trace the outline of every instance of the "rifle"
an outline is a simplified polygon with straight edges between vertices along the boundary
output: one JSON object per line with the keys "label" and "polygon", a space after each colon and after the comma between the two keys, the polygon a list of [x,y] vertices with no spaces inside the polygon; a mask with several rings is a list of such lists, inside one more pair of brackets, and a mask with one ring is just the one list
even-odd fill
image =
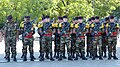
{"label": "rifle", "polygon": [[25,31],[22,35],[23,38],[25,36],[32,31],[31,28],[33,27],[33,23],[38,19],[36,18],[30,22],[29,27],[28,25]]}
{"label": "rifle", "polygon": [[78,27],[76,37],[80,36],[82,32],[83,32],[86,25],[82,23],[78,25],[80,26]]}
{"label": "rifle", "polygon": [[116,25],[115,23],[109,23],[108,31],[107,36],[110,36],[112,32],[113,28],[114,29]]}
{"label": "rifle", "polygon": [[50,27],[54,20],[54,18],[47,24],[45,24],[44,28],[42,33],[39,34],[40,36],[41,39],[42,37],[46,32],[49,27]]}
{"label": "rifle", "polygon": [[62,28],[60,35],[61,37],[69,27],[71,25],[68,23],[66,24],[65,24],[64,28]]}
{"label": "rifle", "polygon": [[95,27],[94,25],[92,35],[95,36],[93,35],[98,34],[98,31],[101,25],[101,23],[96,24],[95,22]]}

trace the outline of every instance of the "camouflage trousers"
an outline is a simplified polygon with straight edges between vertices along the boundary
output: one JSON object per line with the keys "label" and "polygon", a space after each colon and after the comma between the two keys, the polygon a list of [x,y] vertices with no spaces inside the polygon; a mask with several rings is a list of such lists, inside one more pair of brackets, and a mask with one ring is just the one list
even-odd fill
{"label": "camouflage trousers", "polygon": [[92,39],[93,41],[93,45],[92,43],[93,49],[93,57],[95,57],[97,53],[97,46],[99,50],[99,56],[102,56],[102,36],[96,36],[92,38],[94,39]]}
{"label": "camouflage trousers", "polygon": [[15,57],[17,53],[16,52],[16,37],[15,36],[13,37],[5,37],[5,50],[6,56],[10,56],[10,48],[13,56],[14,57]]}
{"label": "camouflage trousers", "polygon": [[71,40],[70,38],[71,42],[71,54],[74,55],[76,47],[75,45],[76,41],[76,34],[71,34]]}
{"label": "camouflage trousers", "polygon": [[108,43],[108,37],[106,36],[102,36],[102,54],[104,54],[104,57],[106,55]]}
{"label": "camouflage trousers", "polygon": [[75,42],[76,48],[76,53],[79,53],[80,52],[82,57],[82,55],[85,55],[85,38],[80,38],[79,36],[76,40],[76,44]]}
{"label": "camouflage trousers", "polygon": [[24,38],[23,45],[23,54],[27,54],[27,48],[29,45],[29,50],[30,54],[31,54],[35,53],[33,51],[33,43],[34,39],[32,38]]}
{"label": "camouflage trousers", "polygon": [[60,50],[60,37],[55,37],[54,44],[55,44],[55,48],[54,51],[56,52]]}
{"label": "camouflage trousers", "polygon": [[42,38],[41,47],[41,52],[52,52],[52,37],[43,36]]}
{"label": "camouflage trousers", "polygon": [[67,52],[69,56],[71,52],[70,50],[71,46],[70,37],[65,36],[61,36],[60,39],[60,54],[63,55],[61,53],[65,52],[64,51],[64,46],[65,44],[67,48]]}
{"label": "camouflage trousers", "polygon": [[90,54],[91,56],[93,51],[91,50],[93,49],[92,44],[92,40],[91,42],[92,38],[93,37],[87,37],[87,46],[86,50],[88,55]]}
{"label": "camouflage trousers", "polygon": [[117,40],[117,36],[108,36],[108,56],[110,56],[111,58],[113,52],[114,57],[116,54],[116,48]]}

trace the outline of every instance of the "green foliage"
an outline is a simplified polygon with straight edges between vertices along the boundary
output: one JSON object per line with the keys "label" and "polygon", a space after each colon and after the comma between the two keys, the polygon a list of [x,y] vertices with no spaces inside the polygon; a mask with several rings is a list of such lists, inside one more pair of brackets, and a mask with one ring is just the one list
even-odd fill
{"label": "green foliage", "polygon": [[[6,16],[10,15],[10,14],[14,16],[14,19],[20,22],[22,21],[24,16],[26,15],[30,15],[32,19],[36,18],[41,19],[42,16],[45,15],[50,15],[51,17],[55,17],[59,16],[68,15],[71,21],[72,17],[77,16],[83,16],[84,18],[88,18],[92,16],[99,15],[97,16],[103,17],[107,16],[111,14],[114,15],[118,15],[120,11],[120,1],[118,0],[0,0],[0,23],[4,23],[6,20]],[[38,21],[40,21],[39,19]]]}

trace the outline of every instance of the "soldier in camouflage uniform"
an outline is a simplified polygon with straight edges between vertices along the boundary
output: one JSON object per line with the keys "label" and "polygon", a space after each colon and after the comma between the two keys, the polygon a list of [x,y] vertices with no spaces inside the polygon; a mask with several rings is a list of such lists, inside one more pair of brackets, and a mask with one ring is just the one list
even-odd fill
{"label": "soldier in camouflage uniform", "polygon": [[77,18],[76,20],[77,17],[74,17],[76,18],[73,18],[72,23],[70,25],[70,32],[71,40],[70,38],[71,42],[71,52],[72,58],[75,58],[75,46],[76,38],[75,25],[77,21],[76,22]]}
{"label": "soldier in camouflage uniform", "polygon": [[[45,17],[45,22],[43,24],[43,29],[44,35],[42,35],[42,47],[41,54],[42,52],[40,59],[40,61],[43,61],[44,59],[44,54],[47,53],[47,57],[45,58],[49,59],[48,56],[49,58],[49,53],[50,55],[50,60],[53,61],[54,61],[53,57],[52,56],[52,33],[53,35],[52,30],[52,26],[51,28],[52,24],[50,22],[50,17],[48,16]],[[47,28],[50,23],[50,27],[45,31],[44,29],[46,29],[46,26]],[[42,33],[42,32],[43,31],[39,32]]]}
{"label": "soldier in camouflage uniform", "polygon": [[[20,29],[19,34],[21,35],[25,32],[23,31],[24,27],[25,21],[22,21],[20,24]],[[21,58],[23,58],[24,54],[23,53],[23,48],[22,50],[22,54]],[[24,44],[24,38],[22,38],[22,44]],[[36,59],[34,56],[32,57],[35,59]]]}
{"label": "soldier in camouflage uniform", "polygon": [[93,39],[93,56],[92,60],[96,60],[95,59],[97,56],[97,46],[99,49],[99,59],[102,60],[102,38],[101,33],[102,35],[101,31],[102,31],[101,27],[101,23],[99,21],[99,17],[97,15],[95,18],[95,22],[93,26],[93,31],[92,35],[94,36]]}
{"label": "soldier in camouflage uniform", "polygon": [[114,18],[114,16],[110,16],[109,19],[110,17],[110,22],[106,25],[107,29],[108,43],[108,60],[110,60],[112,56],[113,53],[113,59],[118,59],[116,55],[116,47],[117,41],[117,37],[119,30],[119,24],[115,23]]}
{"label": "soldier in camouflage uniform", "polygon": [[30,20],[30,16],[25,16],[24,20],[23,33],[22,35],[23,39],[23,51],[22,49],[23,53],[23,61],[27,61],[27,48],[29,45],[30,58],[31,61],[34,61],[34,56],[33,55],[34,53],[33,48],[33,44],[34,38],[33,40],[33,35],[35,32],[33,26],[33,25]]}
{"label": "soldier in camouflage uniform", "polygon": [[64,46],[65,44],[67,48],[68,60],[72,60],[70,48],[71,48],[70,40],[69,33],[69,28],[70,24],[68,22],[67,16],[63,16],[63,23],[61,23],[60,27],[61,31],[60,32],[60,58],[57,60],[62,60],[63,56],[65,55],[64,52],[65,48],[64,50]]}
{"label": "soldier in camouflage uniform", "polygon": [[55,46],[54,50],[55,54],[54,52],[54,58],[55,56],[57,60],[59,58],[60,46],[60,35],[59,22],[60,24],[63,20],[63,18],[59,16],[57,21],[54,23],[52,25],[54,37],[54,42]]}
{"label": "soldier in camouflage uniform", "polygon": [[87,54],[86,57],[92,58],[92,41],[91,43],[92,37],[90,29],[90,27],[92,20],[91,22],[91,18],[90,17],[87,24],[86,22],[86,30],[87,42],[87,46],[86,50]]}
{"label": "soldier in camouflage uniform", "polygon": [[[83,17],[78,17],[78,23],[75,24],[76,30],[76,43],[75,41],[76,49],[76,56],[74,60],[78,60],[78,55],[80,52],[82,60],[87,60],[87,58],[85,56],[85,24],[83,22]],[[79,31],[79,29],[80,29],[80,30]]]}
{"label": "soldier in camouflage uniform", "polygon": [[[16,48],[16,40],[18,40],[18,24],[17,23],[13,21],[13,19],[12,15],[10,15],[7,17],[7,21],[9,22],[7,22],[2,30],[3,33],[4,31],[5,39],[5,51],[7,62],[10,62],[10,48],[13,55],[13,61],[17,62],[15,61],[17,61],[16,56],[17,55]],[[17,34],[17,35],[16,36],[16,34]]]}
{"label": "soldier in camouflage uniform", "polygon": [[107,17],[106,16],[105,21],[106,22],[102,23],[103,27],[102,32],[102,54],[105,59],[107,56],[106,52],[107,52],[108,39],[107,35],[106,34],[106,23],[107,25],[109,21],[109,17]]}

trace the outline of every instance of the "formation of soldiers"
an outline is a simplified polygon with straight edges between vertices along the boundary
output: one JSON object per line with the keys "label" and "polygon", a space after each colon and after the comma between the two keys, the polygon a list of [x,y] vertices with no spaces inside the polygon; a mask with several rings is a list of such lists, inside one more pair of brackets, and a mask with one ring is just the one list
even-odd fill
{"label": "formation of soldiers", "polygon": [[[79,58],[79,57],[83,60],[87,60],[88,58],[92,58],[92,60],[94,60],[98,57],[101,61],[104,58],[108,57],[108,60],[112,59],[118,59],[116,55],[116,48],[117,40],[117,36],[119,33],[120,24],[116,22],[115,23],[114,16],[106,17],[104,22],[100,22],[100,20],[98,16],[89,18],[88,22],[83,22],[83,18],[82,16],[74,17],[72,21],[69,24],[67,16],[59,17],[58,16],[58,20],[55,21],[54,19],[51,20],[49,16],[45,16],[41,19],[43,20],[37,24],[38,30],[38,34],[40,35],[39,40],[40,48],[39,52],[40,52],[39,60],[42,61],[46,60],[44,59],[49,59],[53,62],[56,58],[57,59],[60,61],[63,59],[74,60],[78,60]],[[29,46],[30,60],[33,61],[37,58],[34,57],[33,42],[34,40],[33,35],[35,32],[35,28],[33,24],[35,22],[30,20],[30,16],[26,16],[24,17],[24,21],[20,23],[20,25],[17,24],[19,23],[14,22],[13,19],[12,15],[11,15],[7,17],[7,22],[0,31],[4,35],[5,45],[5,57],[8,63],[9,61],[10,63],[10,50],[11,52],[11,58],[13,58],[13,61],[17,62],[16,54],[17,56],[16,47],[16,42],[18,39],[19,34],[22,34],[22,39],[23,45],[22,54],[21,58],[23,58],[23,61],[27,61],[27,49]],[[54,49],[54,53],[53,55],[52,46],[52,40],[54,40],[54,45],[55,45]],[[87,40],[87,44],[85,47],[85,40]],[[67,47],[67,54],[66,53],[65,47],[66,49]],[[85,49],[86,47],[86,51]],[[108,49],[108,53],[107,51]],[[67,56],[65,55],[69,55]]]}

